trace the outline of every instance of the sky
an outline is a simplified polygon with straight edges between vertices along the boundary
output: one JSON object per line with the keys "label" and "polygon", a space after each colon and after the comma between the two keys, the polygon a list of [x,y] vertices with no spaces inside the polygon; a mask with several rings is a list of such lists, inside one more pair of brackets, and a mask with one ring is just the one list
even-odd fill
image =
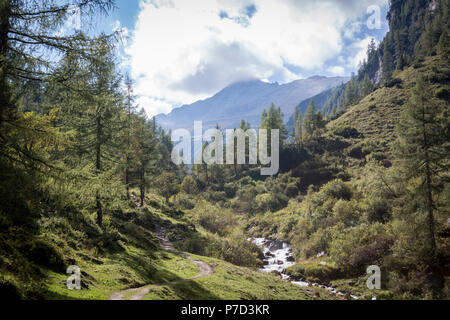
{"label": "sky", "polygon": [[254,79],[270,82],[284,83],[316,75],[333,76],[347,76],[358,70],[358,65],[366,56],[367,45],[373,37],[379,43],[388,30],[386,15],[388,8],[388,0],[116,0],[116,8],[106,17],[101,17],[97,29],[107,32],[122,29],[123,39],[120,50],[120,63],[123,70],[130,73],[135,82],[135,92],[140,109],[144,108],[149,117],[162,113],[167,113],[177,107],[210,97],[232,83]]}

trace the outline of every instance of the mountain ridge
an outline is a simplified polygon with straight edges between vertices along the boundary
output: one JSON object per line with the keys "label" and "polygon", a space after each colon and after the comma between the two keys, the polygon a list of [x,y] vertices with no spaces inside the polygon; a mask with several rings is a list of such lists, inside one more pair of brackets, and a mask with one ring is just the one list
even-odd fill
{"label": "mountain ridge", "polygon": [[194,121],[202,121],[205,128],[212,127],[218,124],[223,128],[232,128],[237,127],[242,119],[246,119],[253,126],[258,126],[261,112],[269,107],[272,102],[277,106],[281,108],[287,120],[299,103],[329,89],[337,86],[350,80],[350,77],[336,77],[314,76],[309,78],[296,80],[285,84],[273,83],[269,83],[258,80],[250,80],[233,83],[209,98],[176,108],[169,114],[160,114],[155,117],[157,121],[164,129],[188,128],[192,128]]}

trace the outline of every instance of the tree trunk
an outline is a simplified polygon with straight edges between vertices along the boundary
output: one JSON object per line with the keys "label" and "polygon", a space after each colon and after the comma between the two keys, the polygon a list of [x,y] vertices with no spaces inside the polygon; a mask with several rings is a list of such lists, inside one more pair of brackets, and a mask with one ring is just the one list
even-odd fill
{"label": "tree trunk", "polygon": [[8,44],[8,34],[10,26],[11,6],[9,0],[0,2],[0,89],[0,126],[1,128],[5,115],[5,109],[9,106],[9,101],[8,90],[6,90],[8,85],[6,78],[6,68],[7,70],[6,60]]}
{"label": "tree trunk", "polygon": [[10,20],[11,12],[11,6],[9,2],[11,1],[7,0],[5,1],[1,1],[0,4],[0,54],[3,58],[5,56],[7,51],[8,33],[10,25],[9,18]]}
{"label": "tree trunk", "polygon": [[431,257],[431,261],[434,262],[435,258],[436,251],[435,232],[434,220],[433,209],[433,204],[431,184],[431,172],[430,167],[428,162],[426,165],[426,174],[427,196],[427,206],[428,216],[427,216],[429,232],[430,233],[429,237],[431,253],[430,252]]}
{"label": "tree trunk", "polygon": [[429,233],[429,243],[431,252],[430,253],[430,261],[432,265],[435,261],[436,245],[434,231],[433,200],[432,197],[432,188],[431,184],[432,182],[429,156],[428,152],[429,148],[426,124],[425,107],[426,106],[422,106],[422,118],[423,142],[425,151],[426,177],[426,195],[427,217]]}
{"label": "tree trunk", "polygon": [[128,156],[127,158],[127,168],[125,174],[125,178],[126,190],[127,200],[130,200],[130,193],[129,189],[130,191],[129,184],[129,173],[128,164],[129,160],[128,162]]}
{"label": "tree trunk", "polygon": [[145,194],[145,175],[144,170],[141,170],[140,177],[140,206],[142,207],[144,206]]}
{"label": "tree trunk", "polygon": [[[101,142],[102,136],[101,117],[98,113],[97,115],[96,123],[97,127],[96,144],[96,166],[97,174],[99,174],[100,173],[102,168],[101,163]],[[97,220],[98,225],[102,225],[103,216],[101,200],[99,193],[99,191],[97,191],[96,198]]]}
{"label": "tree trunk", "polygon": [[100,199],[99,193],[97,192],[96,200],[97,218],[97,223],[100,227],[102,224],[103,218],[102,205]]}
{"label": "tree trunk", "polygon": [[130,90],[130,86],[128,89],[128,122],[127,141],[127,145],[126,166],[126,171],[125,176],[126,182],[126,188],[127,200],[130,200],[129,183],[129,178],[130,158],[130,154],[131,144],[130,140],[131,132],[131,105]]}

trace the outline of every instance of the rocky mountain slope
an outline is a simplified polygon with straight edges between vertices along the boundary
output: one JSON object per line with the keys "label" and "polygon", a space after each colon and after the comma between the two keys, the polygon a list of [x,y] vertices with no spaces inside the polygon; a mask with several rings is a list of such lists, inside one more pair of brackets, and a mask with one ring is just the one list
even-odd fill
{"label": "rocky mountain slope", "polygon": [[166,129],[185,128],[191,129],[194,121],[203,121],[204,128],[212,127],[218,124],[223,128],[230,128],[237,127],[242,119],[250,122],[252,126],[258,125],[262,111],[268,108],[272,102],[277,106],[281,108],[285,116],[286,120],[291,116],[296,106],[303,101],[331,88],[335,87],[348,81],[349,77],[327,77],[315,76],[307,79],[297,80],[286,84],[270,83],[266,83],[258,80],[236,83],[227,87],[212,97],[198,102],[175,109],[168,115],[161,114],[156,117],[157,122]]}

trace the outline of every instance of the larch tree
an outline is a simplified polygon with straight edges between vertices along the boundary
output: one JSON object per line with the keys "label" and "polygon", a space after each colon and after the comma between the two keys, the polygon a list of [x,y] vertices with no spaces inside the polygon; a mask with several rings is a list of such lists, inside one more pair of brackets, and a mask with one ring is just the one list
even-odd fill
{"label": "larch tree", "polygon": [[274,103],[272,103],[268,110],[263,112],[261,117],[261,121],[260,128],[263,129],[269,130],[268,135],[268,141],[272,141],[271,140],[270,130],[279,129],[279,147],[283,146],[283,144],[287,136],[287,132],[286,128],[284,124],[284,116],[280,108],[275,107]]}
{"label": "larch tree", "polygon": [[135,98],[133,94],[133,81],[128,75],[125,80],[126,90],[126,99],[125,103],[126,111],[126,124],[127,122],[126,131],[126,146],[125,173],[125,177],[126,195],[128,200],[130,200],[130,180],[131,160],[132,156],[131,154],[132,150],[131,143],[131,138],[133,123],[133,117],[132,117],[135,112]]}
{"label": "larch tree", "polygon": [[[41,204],[40,198],[49,196],[41,189],[42,181],[62,170],[50,161],[52,144],[54,149],[60,148],[59,133],[54,125],[58,120],[59,113],[55,108],[43,109],[35,104],[32,109],[26,102],[23,90],[32,86],[40,91],[36,98],[42,98],[42,90],[46,90],[46,86],[64,82],[71,78],[71,72],[62,73],[55,70],[62,55],[72,54],[90,58],[96,39],[88,37],[80,31],[62,31],[70,18],[76,13],[81,19],[80,26],[88,24],[95,14],[107,12],[114,4],[113,0],[75,0],[71,1],[57,0],[0,0],[0,179],[2,183],[0,195],[6,209],[11,202],[10,212],[16,212],[23,202],[35,202],[37,209]],[[30,148],[30,141],[34,141],[33,148]],[[44,146],[44,141],[46,146],[39,149],[38,145]],[[53,119],[48,123],[47,118]]]}
{"label": "larch tree", "polygon": [[316,108],[314,100],[311,100],[308,106],[303,119],[302,127],[302,131],[305,138],[307,137],[311,137],[314,131],[314,116],[316,113]]}
{"label": "larch tree", "polygon": [[153,123],[146,121],[145,112],[141,111],[135,118],[133,126],[131,147],[133,159],[136,167],[134,169],[130,166],[129,171],[136,171],[137,182],[140,192],[140,207],[144,206],[146,190],[148,186],[148,176],[155,173],[156,162],[160,159],[159,155],[157,152],[157,143],[154,134]]}
{"label": "larch tree", "polygon": [[419,77],[410,99],[403,111],[397,129],[398,138],[395,147],[395,154],[399,162],[399,169],[403,172],[401,180],[408,183],[411,195],[414,200],[409,202],[412,207],[408,206],[405,210],[418,212],[426,215],[427,237],[425,245],[427,254],[426,261],[431,266],[436,262],[436,212],[438,195],[442,190],[442,185],[445,181],[449,168],[450,141],[449,128],[448,102],[440,101],[434,98],[432,90],[424,78]]}
{"label": "larch tree", "polygon": [[[73,151],[77,159],[71,159],[72,165],[90,168],[90,174],[92,178],[89,184],[92,188],[88,188],[95,197],[95,209],[97,213],[97,221],[100,226],[103,220],[103,207],[102,200],[113,187],[112,175],[118,170],[122,153],[127,147],[123,138],[127,123],[123,120],[126,115],[123,93],[121,89],[121,78],[116,69],[113,52],[115,48],[107,36],[99,39],[94,48],[95,59],[79,60],[73,76],[66,84],[72,89],[66,91],[64,102],[62,102],[65,128],[74,132]],[[104,188],[104,184],[108,182],[109,188]],[[71,61],[68,64],[73,66],[75,62]],[[73,155],[69,153],[69,158]]]}
{"label": "larch tree", "polygon": [[303,123],[303,119],[302,115],[298,106],[295,109],[293,117],[294,125],[293,124],[294,134],[294,138],[296,143],[301,143],[303,138],[303,127],[302,129]]}

